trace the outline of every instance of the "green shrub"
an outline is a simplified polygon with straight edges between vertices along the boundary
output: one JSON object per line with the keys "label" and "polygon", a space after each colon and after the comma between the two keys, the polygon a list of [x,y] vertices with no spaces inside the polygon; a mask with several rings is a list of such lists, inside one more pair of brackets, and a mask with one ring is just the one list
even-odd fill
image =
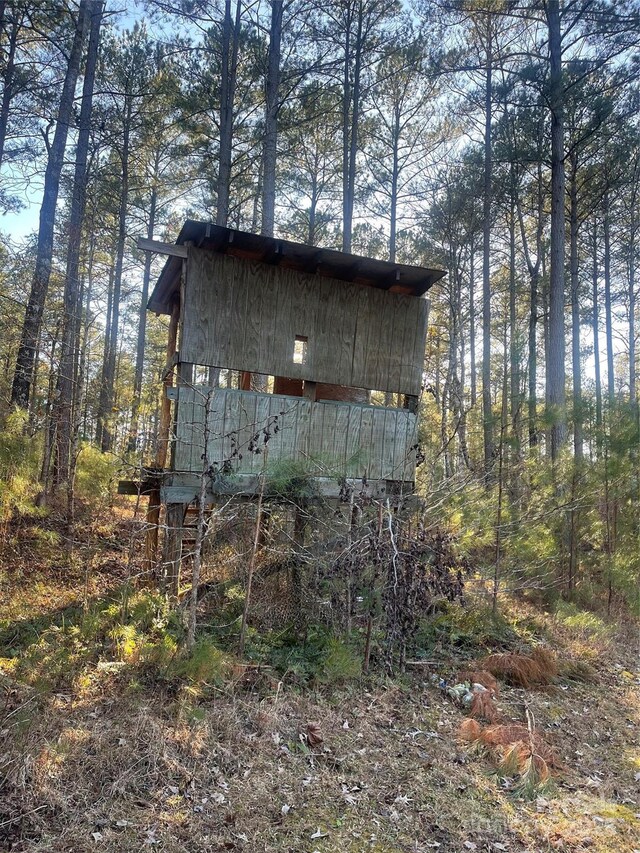
{"label": "green shrub", "polygon": [[353,649],[344,642],[336,638],[331,638],[327,645],[327,653],[318,679],[324,683],[331,684],[341,683],[359,677],[361,673],[362,663],[361,655],[357,655]]}
{"label": "green shrub", "polygon": [[228,654],[219,649],[209,637],[202,637],[196,644],[190,653],[176,659],[173,669],[174,675],[187,681],[192,684],[203,685],[221,685],[232,672],[233,663]]}
{"label": "green shrub", "polygon": [[422,621],[416,639],[417,648],[426,656],[437,647],[449,647],[464,650],[491,649],[507,647],[520,637],[502,614],[494,614],[489,607],[475,607],[463,606],[458,603],[442,604],[439,611],[431,617]]}
{"label": "green shrub", "polygon": [[361,661],[359,652],[344,641],[332,635],[330,631],[324,627],[315,625],[309,627],[302,640],[293,629],[278,633],[272,632],[268,634],[253,636],[249,650],[249,657],[264,660],[277,669],[284,675],[300,685],[312,685],[318,683],[330,685],[343,682],[359,676],[361,672]]}
{"label": "green shrub", "polygon": [[179,648],[176,638],[165,632],[160,637],[148,640],[140,646],[139,657],[139,662],[148,675],[163,679],[167,678],[179,652]]}
{"label": "green shrub", "polygon": [[0,521],[7,521],[15,511],[22,516],[36,513],[34,500],[39,489],[38,480],[39,473],[40,441],[26,432],[28,414],[20,409],[7,416],[0,430]]}
{"label": "green shrub", "polygon": [[108,454],[103,453],[91,444],[85,443],[81,447],[78,455],[75,482],[75,490],[77,496],[88,501],[96,501],[107,502],[111,499],[117,474],[117,462],[116,458]]}
{"label": "green shrub", "polygon": [[573,602],[560,601],[555,612],[555,617],[557,621],[577,636],[588,638],[605,639],[611,635],[613,629],[611,625],[606,623],[602,618],[590,611],[582,610]]}
{"label": "green shrub", "polygon": [[276,495],[299,505],[303,505],[318,496],[317,487],[314,478],[314,469],[317,475],[318,466],[312,466],[307,462],[283,459],[268,465],[266,477],[266,492],[270,495]]}

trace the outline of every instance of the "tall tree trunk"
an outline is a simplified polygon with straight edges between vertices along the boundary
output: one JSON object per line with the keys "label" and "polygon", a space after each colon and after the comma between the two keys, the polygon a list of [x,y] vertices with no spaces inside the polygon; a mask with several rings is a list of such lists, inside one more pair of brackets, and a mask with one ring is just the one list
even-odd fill
{"label": "tall tree trunk", "polygon": [[56,376],[54,367],[61,326],[60,320],[57,321],[54,336],[51,345],[48,369],[48,388],[45,409],[45,434],[42,465],[40,475],[40,482],[43,488],[38,500],[38,505],[45,501],[49,488],[49,483],[53,472],[51,468],[55,468],[54,447],[55,432],[54,427],[54,420],[51,415],[53,402]]}
{"label": "tall tree trunk", "polygon": [[628,251],[628,297],[629,303],[628,312],[628,337],[629,359],[629,398],[632,410],[634,412],[637,402],[637,392],[636,388],[637,378],[636,366],[635,315],[636,298],[635,287],[635,263],[636,247],[635,242],[636,230],[637,229],[635,207],[632,211],[630,227],[630,235]]}
{"label": "tall tree trunk", "polygon": [[390,207],[390,227],[389,250],[389,260],[394,263],[396,262],[397,240],[397,218],[398,196],[399,164],[400,117],[400,109],[396,106],[394,112],[394,122],[392,144],[392,169],[391,184]]}
{"label": "tall tree trunk", "polygon": [[261,233],[267,236],[273,236],[275,224],[276,165],[277,155],[277,126],[279,106],[280,69],[283,10],[283,0],[271,0],[271,12],[270,33],[266,87],[265,122],[263,149],[262,220]]}
{"label": "tall tree trunk", "polygon": [[537,421],[537,332],[538,310],[538,270],[536,269],[530,274],[530,297],[528,351],[528,396],[529,448],[533,450],[538,444]]}
{"label": "tall tree trunk", "polygon": [[629,237],[627,258],[628,270],[628,338],[629,360],[629,398],[632,415],[637,419],[639,414],[638,410],[637,389],[636,342],[636,322],[635,315],[637,299],[635,287],[637,245],[636,241],[639,232],[638,225],[638,204],[640,193],[640,155],[636,155],[633,170],[630,204]]}
{"label": "tall tree trunk", "polygon": [[[636,332],[635,317],[636,304],[635,281],[636,246],[637,223],[635,206],[638,198],[638,179],[640,162],[637,161],[634,176],[635,183],[632,192],[632,198],[628,252],[628,337],[629,359],[629,403],[631,418],[636,430],[636,435],[640,435],[640,408],[638,404],[636,385],[637,380],[636,365],[636,345],[635,336]],[[640,504],[640,449],[637,442],[630,445],[630,457],[634,479],[632,490],[632,499],[636,512],[632,528],[637,536],[640,529],[640,513],[636,510]]]}
{"label": "tall tree trunk", "polygon": [[44,179],[43,199],[41,204],[35,267],[21,335],[11,393],[11,402],[22,408],[27,408],[32,388],[37,345],[51,273],[55,215],[68,131],[73,118],[74,93],[79,72],[87,22],[87,0],[81,0],[71,49],[59,104],[53,141],[50,147]]}
{"label": "tall tree trunk", "polygon": [[571,298],[572,340],[572,374],[573,396],[574,448],[575,461],[581,461],[583,457],[583,411],[581,369],[580,330],[579,283],[578,235],[579,231],[577,182],[577,156],[574,152],[571,159],[570,198],[570,276]]}
{"label": "tall tree trunk", "polygon": [[357,154],[360,117],[361,78],[364,5],[360,1],[357,5],[357,28],[355,38],[355,49],[353,77],[351,82],[351,16],[349,12],[344,62],[345,60],[343,117],[343,252],[351,252],[355,195],[356,158]]}
{"label": "tall tree trunk", "polygon": [[[140,307],[139,311],[138,328],[132,407],[132,413],[128,443],[128,453],[134,453],[136,449],[139,427],[139,414],[140,410],[146,336],[146,319],[151,273],[151,263],[152,257],[150,252],[145,252],[145,258]],[[154,156],[154,165],[147,232],[149,240],[153,238],[156,217],[157,203],[157,185],[160,162],[160,150],[158,146]]]}
{"label": "tall tree trunk", "polygon": [[91,304],[93,293],[93,269],[96,247],[96,237],[93,225],[94,217],[92,216],[89,226],[89,244],[87,266],[86,287],[83,287],[82,335],[78,360],[77,374],[78,378],[75,393],[74,408],[77,424],[71,434],[78,436],[82,428],[82,437],[87,440],[89,436],[88,385],[89,372],[86,368],[91,358],[91,351],[90,332],[92,323]]}
{"label": "tall tree trunk", "polygon": [[475,407],[477,400],[477,381],[476,358],[476,331],[475,308],[475,248],[473,236],[471,239],[470,252],[469,287],[469,337],[470,359],[470,398],[471,406]]}
{"label": "tall tree trunk", "polygon": [[96,236],[93,230],[93,216],[89,225],[89,243],[87,255],[87,265],[86,278],[82,282],[80,298],[81,306],[81,337],[75,371],[77,378],[74,388],[74,400],[72,408],[74,415],[74,423],[72,431],[72,437],[77,445],[82,423],[82,434],[85,440],[88,436],[86,401],[87,394],[84,387],[85,377],[88,372],[85,367],[90,361],[90,343],[89,338],[92,319],[90,307],[93,294],[93,271],[96,248]]}
{"label": "tall tree trunk", "polygon": [[595,379],[596,421],[596,443],[599,450],[601,449],[603,424],[602,409],[602,392],[600,358],[599,329],[599,307],[598,284],[598,254],[597,221],[594,217],[593,229],[592,262],[592,303],[593,307],[592,324],[594,353]]}
{"label": "tall tree trunk", "polygon": [[112,323],[115,265],[115,261],[112,255],[108,279],[107,302],[102,368],[101,372],[102,380],[100,384],[100,389],[98,405],[95,442],[98,446],[102,447],[104,433],[107,428],[107,419],[109,415],[109,405],[108,386],[105,380],[108,370],[111,349],[116,347],[111,337],[112,331]]}
{"label": "tall tree trunk", "polygon": [[317,209],[319,197],[317,169],[312,176],[312,183],[310,197],[309,217],[307,237],[307,241],[309,245],[315,245],[316,231]]}
{"label": "tall tree trunk", "polygon": [[351,19],[352,8],[351,3],[346,3],[345,43],[344,52],[342,106],[342,185],[343,197],[342,201],[343,211],[343,234],[342,245],[343,251],[349,251],[351,243],[351,223],[349,223],[349,229],[347,232],[349,181],[349,156],[350,120],[352,97],[351,64]]}
{"label": "tall tree trunk", "polygon": [[57,470],[56,485],[70,483],[73,477],[71,453],[74,391],[76,380],[75,370],[79,345],[81,304],[80,296],[79,265],[82,230],[86,204],[87,166],[90,137],[90,126],[93,101],[93,92],[104,3],[100,0],[91,0],[88,7],[91,21],[79,122],[73,190],[71,204],[64,295],[64,313],[55,415],[57,422]]}
{"label": "tall tree trunk", "polygon": [[[509,364],[510,382],[509,389],[511,416],[511,427],[513,446],[513,455],[516,460],[520,460],[521,441],[520,418],[520,352],[517,317],[516,258],[516,245],[515,241],[516,223],[515,198],[515,188],[513,184],[509,218],[510,262],[509,285],[509,323],[510,327],[509,340]],[[513,465],[512,472],[517,471]]]}
{"label": "tall tree trunk", "polygon": [[611,245],[610,222],[610,203],[609,188],[604,195],[603,227],[604,243],[604,273],[605,319],[607,366],[607,392],[609,407],[609,423],[611,428],[611,421],[615,400],[615,385],[613,339],[612,317],[611,280]]}
{"label": "tall tree trunk", "polygon": [[507,331],[505,322],[503,338],[503,365],[500,431],[498,453],[498,486],[495,545],[495,556],[492,599],[492,614],[497,615],[498,596],[501,577],[502,533],[503,496],[504,486],[504,448],[508,430],[508,406],[507,402],[508,388],[507,375],[508,371],[507,350]]}
{"label": "tall tree trunk", "polygon": [[564,99],[562,69],[562,44],[559,0],[548,0],[546,7],[549,39],[550,61],[549,87],[551,114],[551,217],[550,250],[549,309],[548,419],[550,423],[550,456],[555,461],[566,440],[567,430],[566,421],[564,295],[565,211],[564,126]]}
{"label": "tall tree trunk", "polygon": [[542,240],[544,228],[544,197],[542,165],[539,161],[537,173],[536,259],[534,263],[531,257],[521,204],[516,194],[516,205],[520,227],[521,240],[530,280],[529,297],[528,350],[528,419],[529,447],[530,451],[537,447],[538,442],[537,423],[537,335],[539,292],[539,277],[542,260]]}
{"label": "tall tree trunk", "polygon": [[227,226],[229,217],[234,117],[234,109],[242,6],[240,0],[236,3],[235,21],[232,23],[231,10],[231,0],[225,0],[225,12],[223,21],[220,113],[219,166],[217,184],[216,224]]}
{"label": "tall tree trunk", "polygon": [[494,450],[493,423],[491,392],[491,309],[490,252],[492,205],[492,173],[493,167],[492,158],[492,104],[493,100],[492,63],[492,34],[491,21],[489,20],[486,60],[484,145],[483,212],[483,304],[482,318],[483,340],[482,383],[484,463],[485,476],[488,477],[493,462]]}
{"label": "tall tree trunk", "polygon": [[121,155],[122,171],[120,200],[118,218],[118,237],[116,251],[110,331],[110,344],[106,368],[103,377],[103,384],[105,388],[106,411],[102,429],[101,446],[102,452],[110,452],[113,446],[113,435],[110,424],[110,416],[114,407],[114,393],[117,353],[117,341],[120,313],[120,301],[126,234],[126,222],[129,193],[129,168],[131,123],[133,106],[132,96],[126,95],[126,102]]}
{"label": "tall tree trunk", "polygon": [[[15,70],[15,56],[20,25],[17,10],[14,10],[14,17],[12,21],[7,48],[7,55],[6,64],[4,72],[2,101],[0,105],[0,166],[3,161],[8,122],[10,111],[11,101],[13,97],[13,89]],[[0,20],[1,20],[5,28],[4,8]]]}

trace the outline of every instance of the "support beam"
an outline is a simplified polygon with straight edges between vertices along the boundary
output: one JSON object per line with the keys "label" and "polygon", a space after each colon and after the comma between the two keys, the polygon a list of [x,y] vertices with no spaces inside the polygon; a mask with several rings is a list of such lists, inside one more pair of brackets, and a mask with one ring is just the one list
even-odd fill
{"label": "support beam", "polygon": [[150,493],[146,518],[145,541],[145,554],[143,564],[143,575],[142,579],[145,584],[150,584],[154,576],[157,562],[158,533],[159,527],[161,502],[160,501],[160,489],[155,489]]}
{"label": "support beam", "polygon": [[166,505],[165,520],[164,563],[165,590],[170,599],[177,600],[179,592],[182,549],[182,538],[185,510],[185,503],[169,503]]}
{"label": "support beam", "polygon": [[[164,391],[161,401],[160,424],[159,429],[157,450],[155,463],[157,468],[164,469],[166,465],[168,446],[170,438],[171,416],[171,401],[168,397],[166,391],[173,386],[173,374],[165,373],[163,381]],[[179,312],[179,303],[175,302],[173,308],[168,331],[167,354],[167,364],[171,363],[176,352]]]}
{"label": "support beam", "polygon": [[142,237],[137,238],[137,245],[138,249],[186,259],[188,254],[188,247],[183,245],[173,244]]}
{"label": "support beam", "polygon": [[[170,370],[163,375],[163,394],[161,402],[160,421],[155,463],[157,469],[161,470],[165,469],[170,437],[171,415],[171,400],[167,396],[167,392],[173,385],[173,374]],[[151,573],[157,562],[158,532],[160,513],[160,493],[158,489],[150,494],[146,520],[145,543],[145,573]],[[173,308],[169,324],[167,348],[167,364],[171,363],[176,353],[179,312],[179,303],[175,302]]]}

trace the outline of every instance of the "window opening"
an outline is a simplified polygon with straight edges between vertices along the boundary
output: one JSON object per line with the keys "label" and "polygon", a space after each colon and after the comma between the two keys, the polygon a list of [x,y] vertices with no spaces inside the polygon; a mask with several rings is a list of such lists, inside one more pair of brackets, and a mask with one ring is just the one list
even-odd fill
{"label": "window opening", "polygon": [[308,342],[308,336],[296,335],[294,343],[293,362],[297,364],[307,364]]}

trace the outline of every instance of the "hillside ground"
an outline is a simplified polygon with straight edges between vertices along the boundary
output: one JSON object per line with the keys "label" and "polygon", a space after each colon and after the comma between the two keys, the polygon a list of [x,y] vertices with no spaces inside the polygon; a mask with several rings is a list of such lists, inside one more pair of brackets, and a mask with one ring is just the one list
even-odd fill
{"label": "hillside ground", "polygon": [[[153,678],[153,643],[140,644],[132,627],[117,625],[128,571],[127,520],[116,513],[110,525],[87,521],[85,549],[69,567],[39,522],[5,534],[0,591],[0,851],[26,853],[104,851],[248,851],[414,853],[433,851],[632,851],[640,849],[640,688],[637,628],[564,604],[551,614],[511,599],[501,602],[504,615],[496,627],[473,596],[464,611],[455,609],[432,630],[429,654],[393,680],[380,673],[301,682],[294,671],[270,666],[249,667],[207,645],[200,649],[202,659],[172,678]],[[547,781],[529,792],[498,770],[490,752],[461,740],[458,729],[467,715],[439,685],[440,678],[455,683],[457,671],[490,651],[524,650],[540,643],[561,660],[588,663],[589,680],[559,676],[550,687],[526,690],[502,684],[498,704],[503,722],[529,723],[555,754],[557,766]],[[129,608],[154,632],[147,598],[130,592]]]}

